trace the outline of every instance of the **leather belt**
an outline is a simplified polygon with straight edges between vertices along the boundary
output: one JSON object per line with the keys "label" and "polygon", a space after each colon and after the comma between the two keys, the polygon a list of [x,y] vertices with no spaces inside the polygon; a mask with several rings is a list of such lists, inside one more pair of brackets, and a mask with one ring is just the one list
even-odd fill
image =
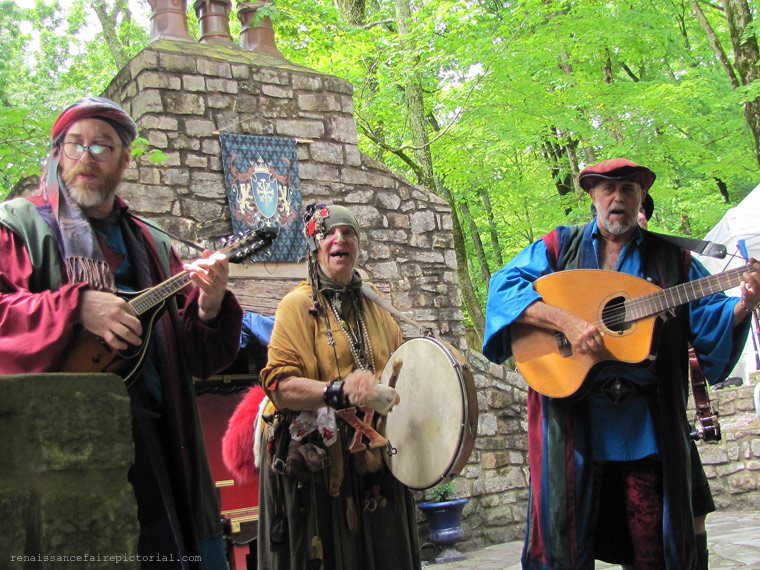
{"label": "leather belt", "polygon": [[594,382],[592,389],[595,392],[599,393],[607,399],[612,405],[617,406],[623,403],[632,397],[638,395],[647,395],[654,392],[655,385],[644,386],[619,376],[615,376],[606,380]]}

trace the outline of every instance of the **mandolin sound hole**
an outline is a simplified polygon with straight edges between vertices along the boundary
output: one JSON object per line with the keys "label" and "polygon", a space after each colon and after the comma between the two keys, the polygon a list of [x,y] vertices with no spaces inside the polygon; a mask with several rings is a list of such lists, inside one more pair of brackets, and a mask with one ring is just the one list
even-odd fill
{"label": "mandolin sound hole", "polygon": [[627,330],[631,328],[631,323],[625,321],[625,297],[615,297],[608,302],[603,309],[602,314],[602,321],[607,329],[618,334],[622,334]]}

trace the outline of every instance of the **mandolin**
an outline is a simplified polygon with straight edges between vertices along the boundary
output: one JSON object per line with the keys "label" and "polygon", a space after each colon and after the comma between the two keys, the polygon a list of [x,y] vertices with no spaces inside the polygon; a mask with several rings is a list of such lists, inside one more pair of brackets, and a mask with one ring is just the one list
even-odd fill
{"label": "mandolin", "polygon": [[621,362],[633,364],[650,362],[654,358],[656,350],[655,336],[656,326],[663,315],[684,304],[735,287],[741,282],[743,274],[752,270],[752,263],[728,271],[663,289],[639,277],[614,271],[583,269],[562,271],[543,276],[534,282],[534,287],[546,303],[565,309],[597,326],[602,333],[605,348],[599,352],[586,354],[575,353],[566,337],[560,332],[516,322],[510,326],[513,352],[518,369],[529,385],[541,394],[556,398],[567,398],[585,392],[587,379],[594,376],[602,366]]}
{"label": "mandolin", "polygon": [[[113,373],[122,377],[128,387],[132,384],[142,367],[149,344],[153,327],[165,308],[166,300],[178,292],[191,282],[188,271],[182,271],[152,288],[137,292],[116,291],[116,294],[127,300],[130,306],[141,321],[143,332],[143,339],[140,345],[117,351],[108,346],[103,339],[83,329],[73,342],[66,355],[59,372],[88,373]],[[276,229],[260,229],[247,231],[241,235],[228,238],[219,252],[226,254],[231,263],[243,263],[252,256],[268,247],[277,235]]]}

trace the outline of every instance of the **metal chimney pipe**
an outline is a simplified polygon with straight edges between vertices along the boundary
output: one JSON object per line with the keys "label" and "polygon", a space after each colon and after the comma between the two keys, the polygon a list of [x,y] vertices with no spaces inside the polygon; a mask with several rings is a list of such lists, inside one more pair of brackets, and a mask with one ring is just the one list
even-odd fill
{"label": "metal chimney pipe", "polygon": [[[261,0],[257,2],[240,2],[238,9],[238,17],[242,25],[241,32],[241,46],[245,49],[253,52],[283,59],[285,58],[276,46],[274,36],[273,26],[270,18],[267,16],[256,18],[258,11],[273,2],[270,0]],[[253,22],[258,19],[259,21],[254,24]]]}
{"label": "metal chimney pipe", "polygon": [[189,35],[186,12],[186,0],[148,0],[151,10],[151,32],[149,41],[152,42],[162,39],[193,42],[194,41]]}
{"label": "metal chimney pipe", "polygon": [[199,43],[204,43],[222,45],[235,45],[231,35],[229,23],[229,16],[232,5],[231,0],[195,0],[194,4],[194,8],[199,21],[200,33]]}

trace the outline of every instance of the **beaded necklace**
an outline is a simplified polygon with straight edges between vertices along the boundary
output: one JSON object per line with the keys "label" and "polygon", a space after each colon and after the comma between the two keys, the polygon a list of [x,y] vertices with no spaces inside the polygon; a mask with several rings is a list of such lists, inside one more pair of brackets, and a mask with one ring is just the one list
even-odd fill
{"label": "beaded necklace", "polygon": [[[358,325],[356,334],[344,319],[342,318],[336,304],[335,296],[330,296],[328,303],[337,322],[340,329],[344,335],[348,344],[356,367],[364,370],[369,369],[374,373],[376,372],[373,352],[372,347],[363,313],[358,307],[354,306],[354,311]],[[328,343],[334,344],[334,340],[328,323]]]}

